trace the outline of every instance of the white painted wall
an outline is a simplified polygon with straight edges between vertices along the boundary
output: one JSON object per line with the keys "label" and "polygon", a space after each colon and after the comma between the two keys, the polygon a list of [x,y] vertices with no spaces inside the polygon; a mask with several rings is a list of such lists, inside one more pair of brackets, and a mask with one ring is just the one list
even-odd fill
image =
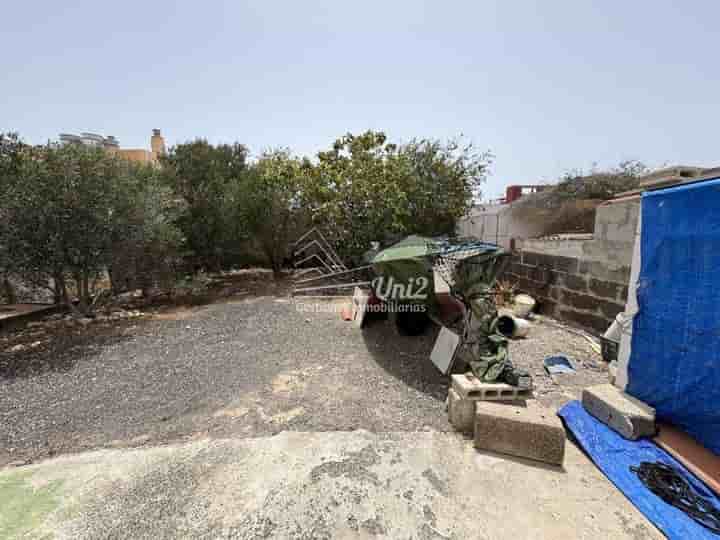
{"label": "white painted wall", "polygon": [[459,221],[457,229],[459,235],[473,237],[483,241],[499,245],[507,249],[510,249],[510,239],[516,239],[531,238],[542,233],[542,223],[534,223],[526,217],[521,209],[511,204],[502,205],[486,205],[481,208],[473,208],[468,217]]}

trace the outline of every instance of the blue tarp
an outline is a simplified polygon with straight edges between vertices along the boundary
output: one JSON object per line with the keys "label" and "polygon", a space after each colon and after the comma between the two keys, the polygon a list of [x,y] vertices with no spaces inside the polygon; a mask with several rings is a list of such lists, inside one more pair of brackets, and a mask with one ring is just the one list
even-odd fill
{"label": "blue tarp", "polygon": [[642,196],[641,264],[637,292],[639,313],[634,317],[631,354],[628,366],[627,392],[656,408],[658,417],[683,429],[716,454],[720,454],[720,178],[646,193]]}
{"label": "blue tarp", "polygon": [[598,467],[617,488],[659,529],[670,539],[718,540],[718,536],[693,520],[682,511],[666,503],[648,489],[630,469],[630,466],[637,466],[643,461],[655,462],[659,461],[677,469],[700,495],[705,497],[720,509],[720,500],[700,481],[671,456],[649,440],[630,441],[625,439],[586,412],[578,401],[572,401],[564,406],[558,413],[579,443]]}

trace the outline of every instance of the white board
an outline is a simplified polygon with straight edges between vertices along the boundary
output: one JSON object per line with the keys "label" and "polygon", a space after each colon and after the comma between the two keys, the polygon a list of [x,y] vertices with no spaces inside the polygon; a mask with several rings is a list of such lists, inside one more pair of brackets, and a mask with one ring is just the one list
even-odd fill
{"label": "white board", "polygon": [[448,374],[452,367],[459,344],[460,337],[446,327],[442,327],[439,333],[430,356],[432,363],[444,374]]}
{"label": "white board", "polygon": [[358,328],[362,328],[367,309],[369,297],[369,292],[365,291],[359,287],[355,287],[352,300],[352,320]]}

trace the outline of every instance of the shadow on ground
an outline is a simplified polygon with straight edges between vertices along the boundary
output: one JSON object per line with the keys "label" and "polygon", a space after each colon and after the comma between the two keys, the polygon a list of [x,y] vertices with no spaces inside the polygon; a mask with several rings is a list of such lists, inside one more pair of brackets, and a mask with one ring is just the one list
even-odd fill
{"label": "shadow on ground", "polygon": [[400,335],[392,323],[386,319],[374,316],[367,320],[364,327],[361,331],[366,347],[372,358],[385,372],[412,388],[428,395],[438,400],[445,400],[450,378],[441,374],[429,359],[432,348],[440,328],[434,324],[429,324],[424,333],[418,336],[408,336]]}
{"label": "shadow on ground", "polygon": [[112,324],[95,324],[90,328],[62,326],[41,328],[7,333],[0,337],[0,380],[12,380],[22,378],[30,378],[49,373],[63,373],[72,370],[80,360],[92,353],[109,346],[119,344],[131,338],[128,331],[134,328],[135,324],[127,322],[116,322]]}

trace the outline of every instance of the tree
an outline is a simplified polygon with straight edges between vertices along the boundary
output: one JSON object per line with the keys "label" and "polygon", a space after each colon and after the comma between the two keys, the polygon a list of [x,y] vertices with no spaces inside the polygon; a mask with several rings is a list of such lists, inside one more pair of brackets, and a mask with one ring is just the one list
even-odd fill
{"label": "tree", "polygon": [[8,199],[8,210],[13,222],[13,234],[8,244],[13,257],[27,279],[52,277],[57,295],[70,305],[67,284],[68,278],[73,281],[79,301],[78,308],[83,313],[90,311],[92,284],[108,262],[113,231],[113,211],[118,193],[118,177],[120,173],[120,162],[100,149],[75,146],[57,147],[34,147],[22,162],[19,177]]}
{"label": "tree", "polygon": [[33,147],[22,144],[16,135],[0,135],[0,216],[7,225],[0,230],[0,271],[5,278],[11,271],[38,285],[52,287],[58,300],[70,304],[75,292],[83,314],[93,310],[95,282],[109,274],[113,292],[139,287],[145,292],[172,279],[182,255],[193,262],[195,269],[219,270],[238,261],[249,243],[262,253],[275,272],[280,272],[292,241],[314,224],[323,226],[333,244],[349,265],[358,261],[374,239],[386,244],[407,234],[452,234],[456,220],[466,211],[485,176],[489,160],[488,153],[475,153],[471,146],[428,140],[412,141],[405,145],[390,144],[383,132],[368,131],[359,135],[347,134],[336,141],[329,150],[319,153],[316,161],[294,157],[287,149],[263,153],[257,161],[249,165],[247,149],[240,144],[212,145],[201,139],[173,147],[159,167],[135,165],[98,148],[50,145]]}
{"label": "tree", "polygon": [[111,260],[108,271],[114,293],[139,287],[146,297],[151,288],[158,285],[168,287],[174,284],[184,239],[181,232],[175,224],[183,208],[169,187],[163,183],[160,173],[156,167],[126,162],[126,173],[122,178],[123,182],[114,215],[114,231],[112,243]]}
{"label": "tree", "polygon": [[311,198],[318,204],[313,216],[316,222],[324,225],[340,255],[352,263],[358,261],[359,257],[369,246],[371,241],[382,240],[405,232],[405,224],[408,220],[410,208],[407,204],[405,192],[401,188],[402,178],[410,175],[409,162],[400,155],[396,145],[386,143],[385,133],[369,131],[357,136],[348,134],[334,142],[332,149],[318,154],[318,162],[313,171],[316,180],[312,183],[313,192]]}
{"label": "tree", "polygon": [[12,188],[5,190],[2,211],[12,225],[3,235],[3,248],[21,277],[27,282],[52,284],[57,299],[81,314],[90,314],[96,306],[98,282],[108,273],[117,279],[124,262],[134,261],[124,274],[142,278],[143,284],[150,284],[182,239],[172,223],[171,203],[173,199],[168,188],[161,184],[157,171],[147,166],[139,166],[120,159],[101,149],[75,145],[63,146],[49,145],[25,149]]}
{"label": "tree", "polygon": [[303,228],[309,223],[309,208],[306,204],[307,185],[311,178],[310,172],[312,168],[309,162],[294,158],[287,150],[278,150],[264,153],[252,167],[246,181],[241,186],[243,193],[235,199],[240,201],[242,209],[241,214],[253,244],[263,253],[277,277],[281,273],[283,262],[289,255],[289,245],[303,232]]}
{"label": "tree", "polygon": [[213,146],[202,138],[174,147],[162,161],[163,173],[166,181],[176,194],[184,200],[185,209],[177,222],[195,259],[196,267],[219,270],[236,249],[240,232],[237,223],[231,219],[233,209],[236,205],[232,197],[238,194],[238,185],[247,173],[247,149],[239,143]]}
{"label": "tree", "polygon": [[21,165],[28,148],[20,139],[17,133],[0,133],[0,221],[4,224],[0,229],[0,283],[2,287],[0,291],[0,296],[5,296],[8,303],[16,303],[17,299],[14,288],[10,281],[10,276],[17,271],[17,265],[14,257],[12,257],[9,248],[14,230],[14,224],[10,217],[8,205],[13,189],[19,180]]}
{"label": "tree", "polygon": [[457,219],[465,214],[485,177],[490,158],[489,153],[476,153],[470,145],[463,147],[454,142],[445,144],[429,140],[413,141],[403,147],[388,142],[384,133],[369,131],[357,136],[349,134],[337,140],[331,150],[318,153],[318,162],[313,172],[315,180],[311,185],[312,193],[310,199],[315,202],[314,215],[315,222],[321,224],[330,232],[339,253],[351,262],[358,262],[360,256],[374,240],[387,243],[409,234],[439,235],[453,233]]}
{"label": "tree", "polygon": [[400,152],[410,162],[411,172],[403,186],[407,198],[411,220],[408,226],[415,234],[428,235],[453,234],[457,220],[464,216],[472,205],[473,201],[481,197],[481,187],[485,180],[492,156],[489,152],[477,152],[471,144],[461,145],[457,140],[445,143],[435,140],[414,140],[406,145],[402,146]]}

